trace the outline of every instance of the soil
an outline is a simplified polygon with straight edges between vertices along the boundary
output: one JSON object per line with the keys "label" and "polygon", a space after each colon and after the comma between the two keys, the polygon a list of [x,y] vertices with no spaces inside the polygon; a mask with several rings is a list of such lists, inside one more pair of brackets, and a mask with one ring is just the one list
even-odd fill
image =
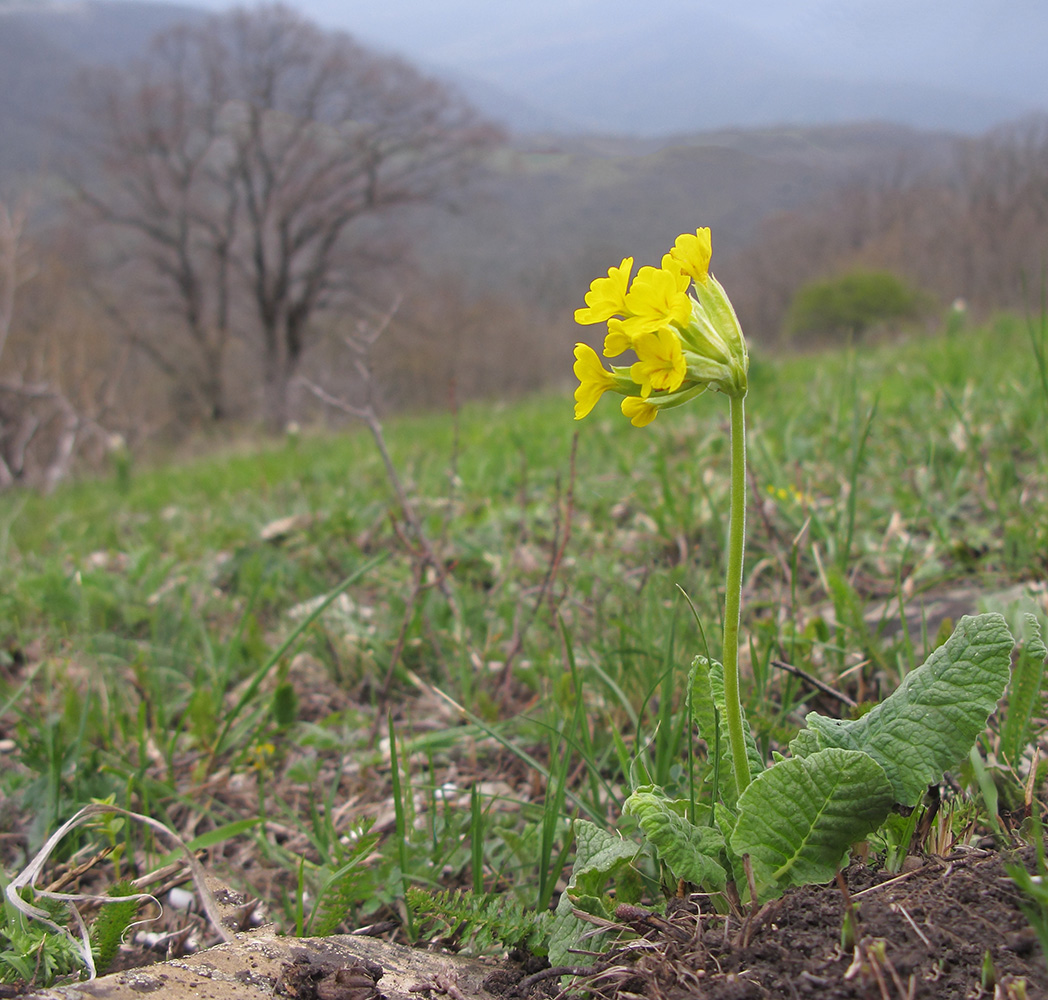
{"label": "soil", "polygon": [[740,922],[707,913],[693,900],[676,902],[666,920],[629,912],[622,913],[644,936],[606,957],[588,981],[590,995],[619,998],[641,995],[656,1000],[690,997],[723,1000],[818,997],[822,1000],[997,997],[1048,998],[1048,973],[1036,937],[1021,907],[1022,897],[1006,873],[1007,862],[1033,863],[1032,851],[1006,856],[973,850],[943,859],[932,859],[896,877],[855,864],[843,876],[857,919],[854,940],[842,946],[842,929],[847,903],[839,886],[811,886],[792,891]]}

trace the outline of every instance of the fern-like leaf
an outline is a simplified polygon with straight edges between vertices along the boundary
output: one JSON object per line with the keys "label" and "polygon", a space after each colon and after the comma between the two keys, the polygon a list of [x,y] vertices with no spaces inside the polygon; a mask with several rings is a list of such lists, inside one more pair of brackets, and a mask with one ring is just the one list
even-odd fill
{"label": "fern-like leaf", "polygon": [[508,895],[490,893],[476,894],[470,890],[450,890],[433,892],[415,887],[408,887],[407,900],[420,925],[444,937],[454,937],[464,942],[471,951],[479,954],[495,950],[522,948],[537,956],[546,954],[551,926],[551,915],[526,908],[516,899]]}

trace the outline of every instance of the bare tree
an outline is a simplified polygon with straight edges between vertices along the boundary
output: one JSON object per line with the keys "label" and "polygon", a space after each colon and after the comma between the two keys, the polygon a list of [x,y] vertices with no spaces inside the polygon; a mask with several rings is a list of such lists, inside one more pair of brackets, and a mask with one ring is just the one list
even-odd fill
{"label": "bare tree", "polygon": [[20,287],[34,276],[34,270],[25,261],[25,235],[27,216],[24,204],[12,209],[0,201],[0,356],[6,376],[0,379],[0,490],[6,490],[17,483],[35,486],[49,492],[68,472],[84,435],[100,436],[98,424],[82,417],[57,382],[44,378],[27,377],[27,366],[13,373],[4,353],[14,326],[16,301]]}
{"label": "bare tree", "polygon": [[220,15],[199,26],[180,27],[157,37],[148,60],[129,72],[95,73],[86,85],[90,139],[100,171],[76,184],[85,204],[120,236],[114,270],[147,291],[183,334],[177,342],[164,331],[129,323],[129,334],[169,375],[192,388],[211,417],[224,416],[230,344],[241,339],[261,364],[265,422],[274,429],[287,422],[291,382],[325,312],[345,306],[353,285],[353,252],[375,244],[383,214],[396,205],[441,197],[497,136],[464,101],[400,60],[366,50],[346,35],[325,33],[283,6],[269,6]]}

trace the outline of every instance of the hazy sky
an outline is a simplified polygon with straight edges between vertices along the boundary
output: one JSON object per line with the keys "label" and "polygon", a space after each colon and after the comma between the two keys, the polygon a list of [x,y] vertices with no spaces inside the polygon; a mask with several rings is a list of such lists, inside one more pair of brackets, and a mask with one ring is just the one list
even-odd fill
{"label": "hazy sky", "polygon": [[[936,105],[949,106],[938,125],[978,130],[1000,120],[1048,107],[1048,1],[1040,0],[614,0],[284,0],[322,26],[346,30],[367,43],[403,54],[431,72],[451,71],[463,80],[486,81],[514,99],[554,112],[577,124],[640,131],[647,116],[655,129],[701,121],[702,115],[672,120],[657,107],[659,83],[694,103],[704,94],[726,106],[726,95],[742,94],[752,110],[748,123],[761,119],[761,104],[768,104],[767,117],[789,117],[773,96],[785,80],[822,84],[824,94],[841,83],[838,118],[892,116],[909,101],[933,109],[910,119],[918,124],[935,125]],[[180,0],[218,10],[234,5],[223,0]],[[618,122],[611,105],[619,90],[623,100]],[[894,105],[883,95],[895,86]]]}
{"label": "hazy sky", "polygon": [[[674,15],[686,15],[693,24],[696,12],[709,13],[716,45],[716,25],[731,20],[780,45],[786,43],[802,61],[852,76],[937,82],[945,71],[954,77],[970,66],[973,78],[987,62],[999,67],[994,85],[1006,94],[1029,86],[1016,80],[1048,64],[1048,4],[1041,0],[737,0],[731,3],[704,0],[514,0],[508,3],[495,0],[291,0],[291,5],[325,26],[341,28],[430,62],[451,63],[464,70],[482,62],[477,40],[486,38],[504,49],[528,45],[535,37],[574,39],[582,46],[612,28],[622,28],[643,20],[672,22]],[[215,9],[232,5],[218,0],[195,0]],[[1048,91],[1048,69],[1041,74]]]}

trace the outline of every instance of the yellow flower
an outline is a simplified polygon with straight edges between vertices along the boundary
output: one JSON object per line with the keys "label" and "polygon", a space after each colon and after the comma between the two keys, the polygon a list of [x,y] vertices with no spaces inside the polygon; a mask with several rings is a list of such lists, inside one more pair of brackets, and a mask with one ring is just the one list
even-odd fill
{"label": "yellow flower", "polygon": [[657,415],[658,409],[646,400],[635,396],[628,396],[622,400],[621,405],[622,414],[630,419],[632,426],[642,427],[651,423]]}
{"label": "yellow flower", "polygon": [[678,237],[669,255],[675,261],[682,272],[690,276],[701,285],[706,286],[708,279],[708,271],[712,253],[710,228],[698,228],[695,234],[683,234]]}
{"label": "yellow flower", "polygon": [[605,338],[603,352],[605,357],[615,357],[632,348],[634,339],[626,332],[625,324],[622,319],[613,318],[608,320],[608,333]]}
{"label": "yellow flower", "polygon": [[626,318],[623,329],[633,337],[646,332],[653,332],[670,323],[685,325],[692,315],[692,306],[687,290],[690,280],[686,275],[661,268],[641,267],[625,297]]}
{"label": "yellow flower", "polygon": [[586,344],[576,343],[574,354],[576,359],[573,370],[580,383],[575,392],[575,419],[580,420],[590,413],[604,392],[617,386],[614,374],[605,369],[595,351]]}
{"label": "yellow flower", "polygon": [[575,310],[574,316],[576,323],[586,325],[604,322],[617,315],[626,313],[625,299],[634,257],[623,258],[621,266],[609,268],[607,277],[601,277],[594,280],[585,296],[586,307]]}
{"label": "yellow flower", "polygon": [[641,386],[641,396],[646,400],[653,389],[673,393],[679,389],[687,373],[687,367],[678,334],[671,328],[664,327],[656,333],[644,333],[634,339],[634,349],[639,360],[631,366],[630,375],[634,382]]}
{"label": "yellow flower", "polygon": [[636,427],[648,425],[660,409],[680,406],[711,389],[741,400],[747,392],[749,358],[747,346],[738,319],[723,287],[709,271],[711,255],[710,229],[702,228],[681,235],[658,267],[642,266],[631,281],[634,258],[626,258],[606,276],[593,281],[585,298],[587,306],[574,312],[577,323],[608,323],[603,346],[604,357],[614,358],[631,349],[637,357],[632,365],[604,367],[594,350],[583,344],[576,345],[574,371],[580,382],[575,392],[575,418],[583,419],[608,389],[626,397],[621,409]]}

